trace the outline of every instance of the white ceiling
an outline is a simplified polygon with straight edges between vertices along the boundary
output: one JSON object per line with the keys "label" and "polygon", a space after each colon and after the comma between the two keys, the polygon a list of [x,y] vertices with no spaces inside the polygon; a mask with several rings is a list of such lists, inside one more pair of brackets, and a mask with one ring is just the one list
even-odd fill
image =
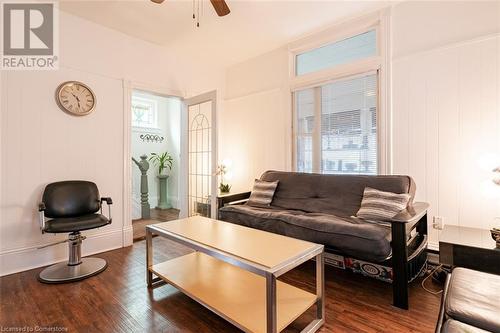
{"label": "white ceiling", "polygon": [[203,1],[199,28],[196,27],[192,18],[193,0],[167,0],[159,5],[147,0],[133,1],[101,1],[60,1],[60,8],[69,13],[147,41],[164,46],[183,55],[189,54],[193,57],[209,57],[214,60],[214,65],[230,65],[277,48],[298,37],[347,17],[386,6],[389,1],[289,1],[285,0],[259,1],[226,0],[231,10],[230,15],[223,17],[217,16],[208,0]]}

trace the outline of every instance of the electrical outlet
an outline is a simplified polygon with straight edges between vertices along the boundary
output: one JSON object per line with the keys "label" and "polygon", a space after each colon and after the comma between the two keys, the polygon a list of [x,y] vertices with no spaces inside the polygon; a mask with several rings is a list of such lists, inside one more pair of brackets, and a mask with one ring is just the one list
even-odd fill
{"label": "electrical outlet", "polygon": [[442,230],[444,227],[444,218],[440,216],[434,216],[433,219],[433,228],[435,229]]}

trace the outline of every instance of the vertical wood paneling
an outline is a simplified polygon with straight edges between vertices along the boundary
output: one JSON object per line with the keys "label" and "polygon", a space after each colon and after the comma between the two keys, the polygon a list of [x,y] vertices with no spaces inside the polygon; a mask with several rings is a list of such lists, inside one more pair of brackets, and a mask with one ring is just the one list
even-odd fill
{"label": "vertical wood paneling", "polygon": [[459,209],[460,225],[469,226],[477,225],[477,210],[481,205],[481,196],[475,195],[478,179],[477,180],[478,168],[477,162],[481,156],[482,150],[480,121],[481,109],[481,89],[480,74],[481,62],[479,61],[481,52],[477,44],[465,45],[465,46],[458,50],[459,64],[458,72],[459,94],[458,99],[460,108],[459,121],[460,136],[458,144],[460,148],[459,155],[460,164],[457,165],[459,174]]}
{"label": "vertical wood paneling", "polygon": [[424,200],[425,196],[427,183],[426,178],[426,143],[427,138],[423,134],[426,128],[426,100],[421,96],[425,96],[426,90],[426,84],[420,84],[425,81],[425,63],[421,62],[411,67],[408,77],[408,101],[407,105],[409,122],[408,129],[408,147],[412,147],[410,151],[408,148],[408,173],[412,175],[417,185],[416,200]]}
{"label": "vertical wood paneling", "polygon": [[491,172],[481,171],[479,165],[480,158],[486,154],[500,154],[499,68],[498,68],[500,37],[496,36],[414,55],[393,61],[393,129],[394,149],[393,160],[395,173],[407,173],[413,177],[417,184],[417,199],[426,201],[430,203],[429,219],[431,244],[435,246],[439,239],[439,232],[432,229],[432,216],[442,216],[447,224],[488,228],[493,225],[495,216],[500,213],[500,203],[498,199],[486,196],[481,188],[483,182],[491,182]]}
{"label": "vertical wood paneling", "polygon": [[403,62],[396,62],[393,67],[393,72],[399,76],[394,76],[393,83],[393,116],[392,114],[393,122],[393,174],[409,174],[409,153],[408,149],[409,145],[409,107],[409,81],[407,77],[409,74],[409,67]]}
{"label": "vertical wood paneling", "polygon": [[437,52],[433,59],[439,66],[432,75],[432,79],[436,82],[435,90],[430,93],[434,95],[439,118],[438,121],[438,141],[439,169],[438,173],[439,193],[439,214],[445,217],[445,222],[451,224],[459,224],[459,207],[458,203],[459,199],[459,185],[458,170],[461,162],[459,159],[459,116],[458,93],[458,51],[454,49]]}
{"label": "vertical wood paneling", "polygon": [[[101,194],[113,197],[113,224],[105,228],[85,232],[90,235],[122,229],[123,225],[122,211],[123,117],[123,91],[121,81],[114,79],[69,69],[62,68],[56,72],[39,72],[29,71],[12,73],[5,79],[7,94],[6,109],[2,111],[2,148],[1,152],[2,168],[2,200],[0,212],[2,220],[2,231],[0,235],[0,251],[8,251],[50,242],[67,237],[67,235],[40,234],[36,208],[45,185],[50,182],[74,179],[90,180],[98,184]],[[59,109],[54,101],[54,91],[61,82],[75,79],[85,82],[95,91],[98,103],[95,112],[85,117],[70,116]]]}
{"label": "vertical wood paneling", "polygon": [[283,91],[279,88],[268,91],[228,100],[225,101],[224,110],[220,118],[220,139],[219,150],[221,158],[230,157],[233,161],[233,178],[231,182],[234,191],[245,191],[252,187],[254,179],[259,177],[265,170],[286,170],[287,165],[285,149],[286,139],[286,128],[275,125],[285,122],[285,110],[282,104]]}
{"label": "vertical wood paneling", "polygon": [[[495,40],[491,40],[481,43],[479,59],[480,63],[479,73],[479,82],[481,89],[480,120],[481,145],[484,153],[495,153],[500,160],[500,74],[499,70],[500,52],[500,37]],[[500,187],[496,187],[496,198],[483,201],[480,218],[481,218],[481,223],[485,228],[489,228],[493,226],[500,227],[498,218],[500,218]],[[493,185],[491,185],[491,170],[479,171],[478,174],[481,175],[481,183],[486,183],[495,190]],[[493,220],[491,216],[497,216],[497,221]],[[497,159],[497,165],[500,166],[500,161]]]}
{"label": "vertical wood paneling", "polygon": [[[426,106],[426,129],[424,133],[426,142],[425,146],[426,154],[426,184],[425,201],[431,203],[428,213],[428,220],[429,226],[428,231],[431,242],[439,240],[439,230],[432,228],[432,217],[438,215],[439,207],[439,155],[437,147],[439,144],[439,110],[436,106],[436,99],[431,97],[433,92],[436,88],[436,83],[430,79],[425,81],[426,87],[425,94],[421,97],[425,100]],[[437,71],[438,65],[431,61],[426,55],[421,60],[426,67],[425,73]]]}

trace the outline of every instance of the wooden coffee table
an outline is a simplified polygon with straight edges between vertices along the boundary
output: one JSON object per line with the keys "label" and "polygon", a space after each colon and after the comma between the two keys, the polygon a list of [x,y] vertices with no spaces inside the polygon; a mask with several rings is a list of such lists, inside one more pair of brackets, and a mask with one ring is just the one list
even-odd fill
{"label": "wooden coffee table", "polygon": [[[158,281],[164,281],[170,284],[191,298],[246,332],[261,332],[278,333],[316,303],[316,318],[301,332],[315,332],[324,324],[324,246],[275,234],[203,217],[196,216],[188,218],[146,226],[147,254],[147,282],[149,287]],[[313,258],[316,258],[316,295],[277,280],[279,276]],[[153,265],[153,255],[152,238],[153,234],[167,238],[196,250],[192,253]]]}

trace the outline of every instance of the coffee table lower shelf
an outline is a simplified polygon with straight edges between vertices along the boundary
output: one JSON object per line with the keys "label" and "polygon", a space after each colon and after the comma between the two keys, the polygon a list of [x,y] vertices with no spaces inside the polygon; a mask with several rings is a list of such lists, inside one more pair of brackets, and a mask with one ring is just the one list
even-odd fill
{"label": "coffee table lower shelf", "polygon": [[[195,252],[159,264],[153,265],[150,271],[188,296],[246,332],[266,332],[266,279],[236,266],[224,262],[200,252]],[[313,305],[317,299],[316,295],[277,280],[277,325],[278,331],[282,330]]]}

